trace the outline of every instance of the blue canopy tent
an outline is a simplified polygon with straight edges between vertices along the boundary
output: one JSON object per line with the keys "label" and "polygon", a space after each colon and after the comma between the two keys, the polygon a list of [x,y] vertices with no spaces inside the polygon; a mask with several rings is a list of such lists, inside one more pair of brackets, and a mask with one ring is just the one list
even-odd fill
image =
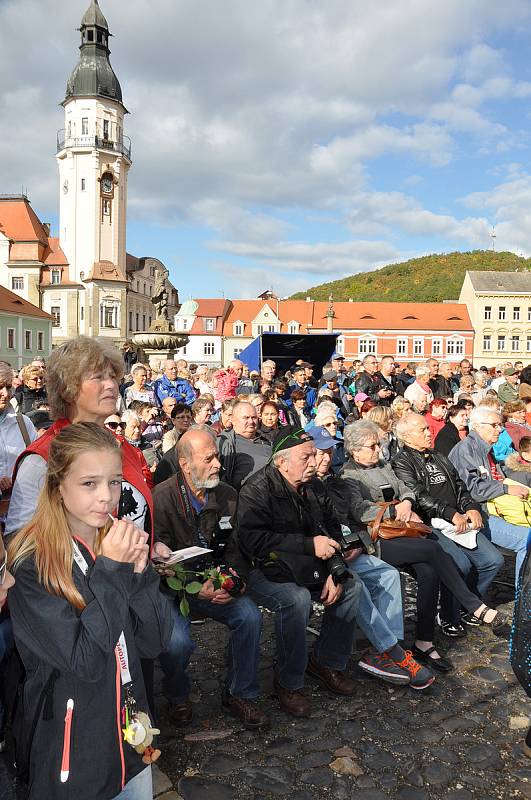
{"label": "blue canopy tent", "polygon": [[319,376],[325,363],[329,361],[336,348],[336,342],[339,334],[292,334],[264,333],[251,342],[237,357],[252,370],[260,370],[260,366],[263,361],[269,359],[275,361],[278,374],[286,372],[298,359],[306,360],[315,365],[315,374]]}

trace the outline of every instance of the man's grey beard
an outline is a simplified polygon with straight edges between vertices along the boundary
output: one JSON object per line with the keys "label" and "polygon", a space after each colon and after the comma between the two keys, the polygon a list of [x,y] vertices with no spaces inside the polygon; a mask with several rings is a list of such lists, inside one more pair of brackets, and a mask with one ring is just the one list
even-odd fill
{"label": "man's grey beard", "polygon": [[204,490],[216,488],[219,484],[220,481],[219,474],[209,478],[205,479],[201,479],[197,472],[194,468],[190,467],[190,475],[192,482],[194,486],[197,490]]}

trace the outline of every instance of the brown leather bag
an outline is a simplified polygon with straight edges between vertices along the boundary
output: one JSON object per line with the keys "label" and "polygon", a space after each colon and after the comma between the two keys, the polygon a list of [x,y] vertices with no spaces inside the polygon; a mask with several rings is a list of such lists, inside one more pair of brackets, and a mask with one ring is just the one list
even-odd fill
{"label": "brown leather bag", "polygon": [[373,542],[378,539],[389,540],[397,538],[423,538],[431,532],[431,528],[423,523],[412,521],[406,522],[393,519],[384,519],[384,515],[386,510],[389,506],[397,504],[396,500],[389,502],[383,502],[379,503],[379,510],[374,521],[367,526]]}

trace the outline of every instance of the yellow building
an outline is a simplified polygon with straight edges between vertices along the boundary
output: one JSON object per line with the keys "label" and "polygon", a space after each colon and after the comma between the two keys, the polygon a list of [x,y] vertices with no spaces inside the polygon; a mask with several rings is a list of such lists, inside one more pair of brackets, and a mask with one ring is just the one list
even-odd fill
{"label": "yellow building", "polygon": [[458,302],[466,304],[475,334],[473,360],[475,367],[484,365],[491,367],[503,361],[522,361],[526,364],[531,362],[531,272],[467,271]]}

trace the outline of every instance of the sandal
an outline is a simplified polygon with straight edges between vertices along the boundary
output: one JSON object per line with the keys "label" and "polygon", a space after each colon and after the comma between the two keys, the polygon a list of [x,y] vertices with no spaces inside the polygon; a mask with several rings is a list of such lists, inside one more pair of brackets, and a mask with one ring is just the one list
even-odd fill
{"label": "sandal", "polygon": [[[474,611],[473,615],[478,619],[480,623],[491,627],[493,631],[502,627],[507,624],[507,620],[504,614],[495,610],[485,606],[483,610],[477,615]],[[493,611],[495,611],[495,617],[489,622],[485,620],[486,614]]]}
{"label": "sandal", "polygon": [[412,649],[413,654],[417,660],[421,661],[437,671],[444,673],[452,671],[454,667],[451,661],[442,657],[432,658],[430,655],[436,651],[435,645],[425,651],[422,650],[413,644]]}

